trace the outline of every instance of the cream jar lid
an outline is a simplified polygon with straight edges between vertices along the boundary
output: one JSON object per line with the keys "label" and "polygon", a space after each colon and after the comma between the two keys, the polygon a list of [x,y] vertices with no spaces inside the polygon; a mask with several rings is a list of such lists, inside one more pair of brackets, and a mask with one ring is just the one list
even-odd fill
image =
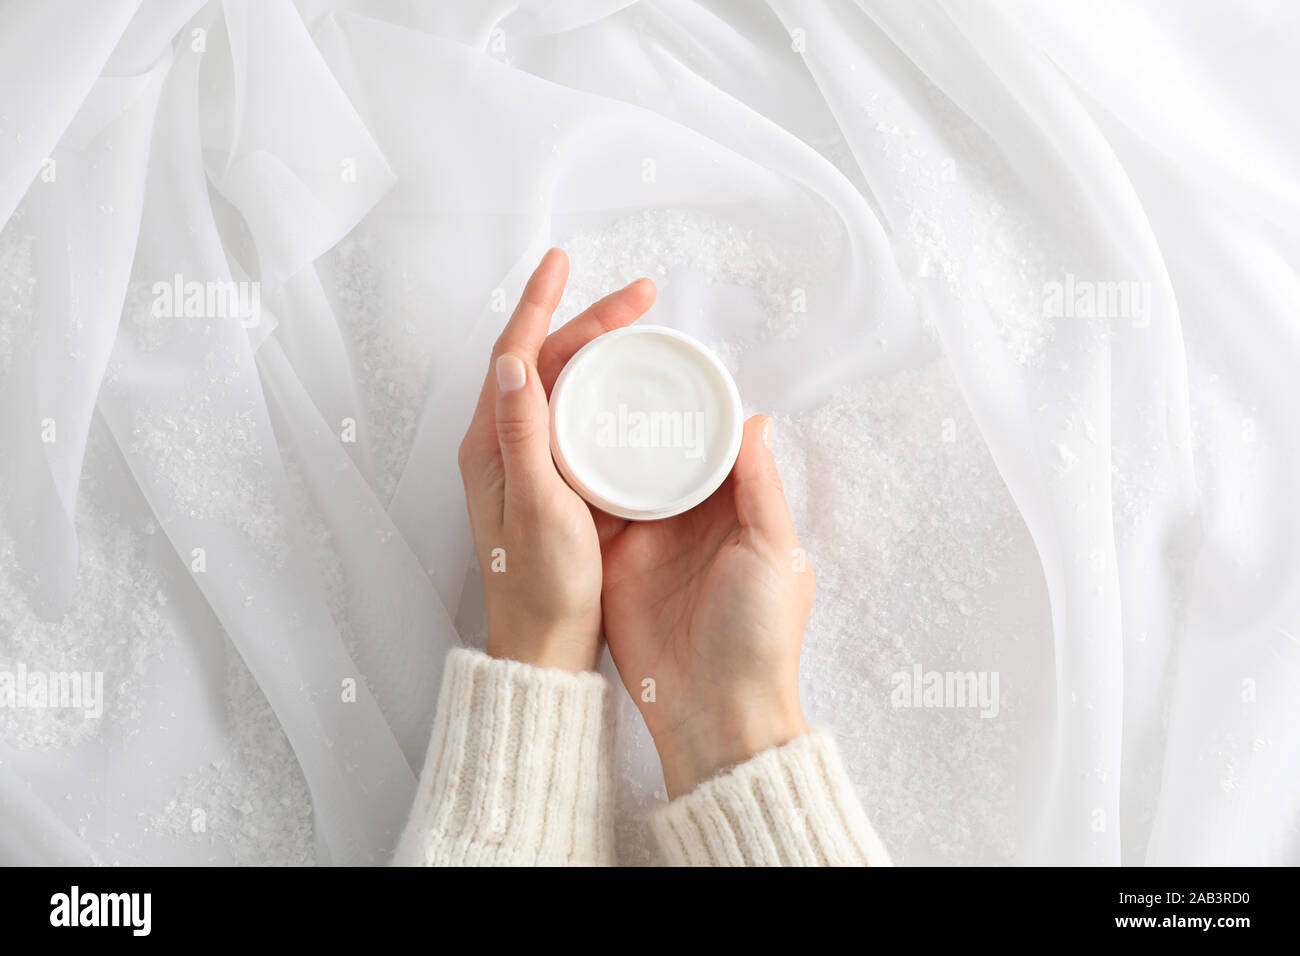
{"label": "cream jar lid", "polygon": [[739,453],[743,429],[743,409],[736,384],[720,359],[699,341],[672,328],[634,325],[597,336],[570,359],[557,379],[550,395],[551,447],[556,466],[572,488],[593,505],[611,514],[638,521],[666,518],[689,510],[708,498],[727,478]]}

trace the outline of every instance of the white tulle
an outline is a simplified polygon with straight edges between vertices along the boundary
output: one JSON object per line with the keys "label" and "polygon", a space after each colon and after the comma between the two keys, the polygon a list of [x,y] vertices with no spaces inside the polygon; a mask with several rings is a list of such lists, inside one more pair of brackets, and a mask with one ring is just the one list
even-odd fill
{"label": "white tulle", "polygon": [[[386,859],[412,797],[446,649],[481,638],[481,606],[455,454],[507,306],[548,246],[569,248],[574,280],[557,322],[622,282],[649,272],[661,291],[649,318],[712,342],[730,365],[748,407],[774,414],[793,505],[823,585],[805,653],[805,707],[836,730],[873,822],[897,863],[1300,863],[1300,438],[1296,424],[1300,286],[1300,18],[1289,3],[1033,2],[405,2],[401,0],[48,0],[0,9],[0,303],[0,552],[11,635],[0,633],[0,664],[105,669],[118,700],[92,734],[14,719],[0,738],[0,861],[35,862],[284,862],[363,863]],[[890,674],[913,666],[998,672],[1002,714],[901,712],[891,705]],[[662,789],[652,749],[629,704],[623,739],[619,848],[628,861],[648,859],[641,815]],[[155,316],[156,282],[258,282],[259,319]],[[1138,288],[1143,308],[1121,317],[1044,317],[1045,287],[1068,280]],[[149,621],[124,625],[104,602],[121,587],[148,600]],[[311,820],[288,813],[301,784]]]}

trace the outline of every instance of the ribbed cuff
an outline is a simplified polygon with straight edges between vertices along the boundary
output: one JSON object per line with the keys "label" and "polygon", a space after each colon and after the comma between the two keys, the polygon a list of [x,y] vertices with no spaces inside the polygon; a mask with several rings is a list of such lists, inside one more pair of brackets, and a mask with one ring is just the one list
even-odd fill
{"label": "ribbed cuff", "polygon": [[887,854],[870,825],[844,769],[832,736],[820,729],[766,751],[704,783],[652,815],[651,827],[668,865],[745,866],[891,865]]}
{"label": "ribbed cuff", "polygon": [[394,857],[393,865],[608,865],[613,863],[614,723],[609,682],[596,672],[575,673],[493,658],[473,649],[456,649],[448,655],[432,736],[410,819]]}

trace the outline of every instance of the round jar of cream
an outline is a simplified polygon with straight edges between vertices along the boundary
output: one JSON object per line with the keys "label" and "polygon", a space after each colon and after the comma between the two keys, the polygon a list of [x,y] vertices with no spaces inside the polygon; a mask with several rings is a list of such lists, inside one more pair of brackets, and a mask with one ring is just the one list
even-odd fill
{"label": "round jar of cream", "polygon": [[679,514],[701,503],[723,483],[739,454],[743,428],[743,410],[736,384],[718,357],[694,338],[672,329],[656,326],[630,326],[596,337],[573,356],[558,376],[550,396],[552,454],[563,477],[585,500],[608,513],[634,520],[653,520]]}

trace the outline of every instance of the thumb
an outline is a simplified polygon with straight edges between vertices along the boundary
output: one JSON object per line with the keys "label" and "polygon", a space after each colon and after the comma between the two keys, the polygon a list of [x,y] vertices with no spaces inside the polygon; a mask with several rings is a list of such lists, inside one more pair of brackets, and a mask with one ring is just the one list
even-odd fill
{"label": "thumb", "polygon": [[733,490],[737,517],[742,528],[771,544],[782,545],[796,539],[782,484],[771,449],[773,426],[770,418],[758,414],[745,423],[741,447],[733,472]]}
{"label": "thumb", "polygon": [[528,498],[538,493],[554,471],[549,444],[549,408],[536,368],[515,354],[507,352],[497,358],[495,364],[497,387],[495,418],[497,436],[504,467],[507,499],[518,494]]}

